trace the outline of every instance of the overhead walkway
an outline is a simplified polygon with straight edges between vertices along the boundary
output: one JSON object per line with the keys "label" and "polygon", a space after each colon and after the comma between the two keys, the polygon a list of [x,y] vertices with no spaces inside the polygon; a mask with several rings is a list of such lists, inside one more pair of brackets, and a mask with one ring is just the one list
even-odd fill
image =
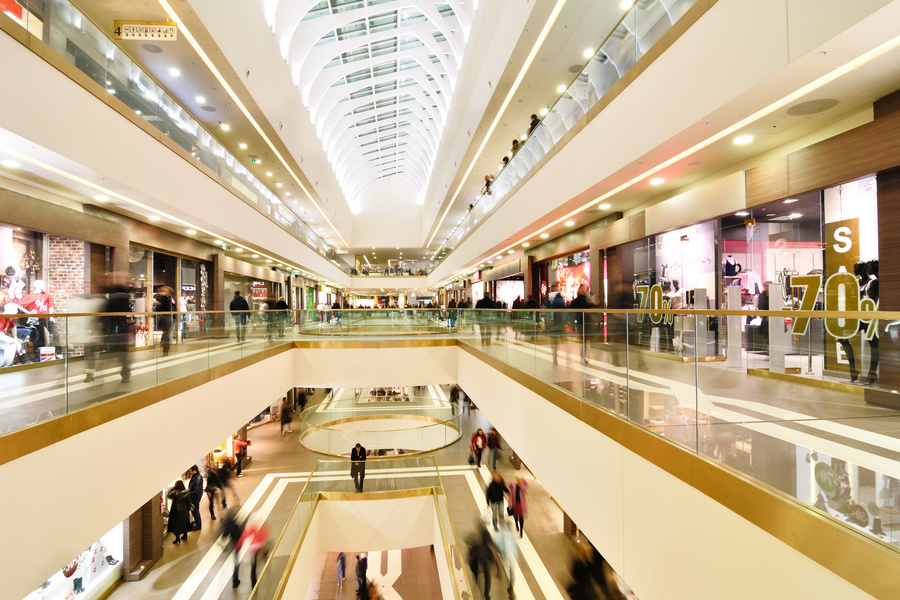
{"label": "overhead walkway", "polygon": [[[346,385],[359,388],[388,380],[410,385],[459,381],[563,506],[639,594],[654,578],[640,569],[655,562],[632,554],[650,542],[675,545],[677,514],[714,514],[718,527],[693,532],[700,547],[683,551],[709,558],[701,549],[728,528],[744,542],[734,549],[745,565],[747,551],[777,548],[799,573],[816,573],[822,585],[840,583],[859,597],[887,597],[896,569],[899,530],[890,480],[898,477],[897,411],[867,404],[856,388],[825,371],[788,380],[752,374],[763,362],[777,362],[741,337],[699,326],[700,319],[727,321],[729,313],[680,313],[682,347],[666,344],[667,336],[637,311],[607,312],[470,311],[442,311],[404,311],[411,330],[426,322],[454,325],[447,334],[330,336],[325,330],[344,328],[351,318],[305,311],[296,315],[297,327],[285,327],[282,338],[265,323],[248,333],[248,341],[238,344],[222,337],[234,329],[233,321],[222,322],[218,339],[188,341],[166,357],[136,359],[131,384],[150,386],[82,409],[70,402],[69,412],[0,437],[5,464],[0,465],[0,476],[30,485],[39,475],[24,467],[55,451],[61,439],[100,440],[129,419],[136,425],[151,411],[177,405],[160,390],[185,397],[214,395],[224,414],[241,406],[233,424],[212,423],[208,433],[194,403],[183,405],[200,437],[227,434],[292,385]],[[17,381],[22,390],[11,401],[38,415],[49,398],[43,396],[29,409],[29,394],[57,394],[62,400],[84,392],[77,387],[85,360],[65,360],[65,377],[55,378],[61,366],[51,363],[0,372],[0,381]],[[235,401],[227,390],[249,398],[254,385],[272,389],[253,404]],[[862,580],[854,575],[863,562],[876,565],[881,577]],[[99,371],[101,380],[116,378],[116,364]],[[795,350],[784,362],[811,359]],[[900,315],[879,313],[884,323]],[[799,338],[796,349],[813,347]],[[784,315],[763,312],[771,321]],[[318,333],[299,333],[313,326]]]}

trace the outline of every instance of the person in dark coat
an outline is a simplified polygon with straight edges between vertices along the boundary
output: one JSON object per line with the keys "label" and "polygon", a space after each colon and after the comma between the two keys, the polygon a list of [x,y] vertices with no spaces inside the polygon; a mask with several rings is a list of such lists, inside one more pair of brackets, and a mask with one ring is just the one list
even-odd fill
{"label": "person in dark coat", "polygon": [[233,316],[235,323],[237,342],[243,342],[246,337],[246,325],[249,315],[249,305],[246,300],[241,295],[240,291],[236,290],[234,293],[234,298],[230,301],[229,310],[233,312]]}
{"label": "person in dark coat", "polygon": [[161,286],[157,294],[154,295],[154,302],[153,309],[156,314],[156,329],[162,332],[161,341],[162,355],[167,356],[170,349],[172,338],[172,329],[173,321],[172,314],[175,309],[175,302],[172,296],[173,292],[172,288],[168,286]]}
{"label": "person in dark coat", "polygon": [[354,481],[355,487],[357,492],[362,492],[365,475],[365,470],[367,454],[366,449],[358,442],[351,451],[351,475]]}
{"label": "person in dark coat", "polygon": [[239,574],[239,553],[235,550],[244,532],[244,527],[238,520],[239,505],[233,505],[231,509],[224,515],[221,522],[222,532],[229,553],[233,553],[234,559],[234,564],[232,582],[232,587],[236,588],[240,585]]}
{"label": "person in dark coat", "polygon": [[491,580],[491,569],[497,570],[498,566],[493,539],[483,524],[479,522],[475,531],[465,538],[465,543],[467,547],[467,555],[469,566],[474,576],[473,581],[477,587],[479,570],[484,572],[484,598],[490,598]]}
{"label": "person in dark coat", "polygon": [[277,335],[279,338],[284,337],[284,330],[287,325],[292,322],[291,316],[288,310],[288,306],[284,297],[279,297],[278,301],[274,304],[273,308],[276,312],[274,316],[277,323]]}
{"label": "person in dark coat", "polygon": [[167,497],[171,502],[167,527],[167,533],[172,533],[175,537],[174,545],[178,545],[182,540],[186,541],[189,528],[191,505],[190,493],[186,489],[183,481],[179,479],[176,483],[172,490],[168,492]]}
{"label": "person in dark coat", "polygon": [[[131,374],[131,354],[132,336],[134,328],[133,316],[122,314],[106,316],[103,321],[104,331],[108,341],[111,352],[117,354],[121,367],[120,375],[122,383],[129,383]],[[105,312],[110,313],[132,313],[130,294],[127,287],[116,280],[109,289],[109,296]]]}
{"label": "person in dark coat", "polygon": [[492,466],[492,470],[496,470],[496,465],[498,456],[501,449],[501,443],[498,431],[492,427],[489,431],[487,437],[487,446],[490,450],[490,457]]}
{"label": "person in dark coat", "polygon": [[202,528],[200,509],[200,501],[203,495],[203,480],[196,465],[192,465],[190,469],[191,477],[188,485],[188,489],[190,493],[190,498],[193,505],[191,512],[193,519],[193,525],[190,531],[198,531]]}
{"label": "person in dark coat", "polygon": [[219,470],[213,466],[207,470],[206,493],[209,503],[210,519],[214,521],[216,518],[214,510],[216,501],[218,497],[222,503],[223,509],[228,507],[225,503],[224,489],[224,485],[219,476]]}
{"label": "person in dark coat", "polygon": [[[476,318],[479,324],[479,328],[483,345],[490,345],[492,334],[491,329],[488,323],[492,318],[493,314],[489,312],[487,313],[476,314]],[[495,304],[488,293],[485,293],[483,297],[475,304],[475,309],[495,309]]]}
{"label": "person in dark coat", "polygon": [[368,598],[367,569],[367,557],[365,553],[356,556],[357,560],[355,570],[355,574],[358,584],[357,595],[361,598],[366,599]]}

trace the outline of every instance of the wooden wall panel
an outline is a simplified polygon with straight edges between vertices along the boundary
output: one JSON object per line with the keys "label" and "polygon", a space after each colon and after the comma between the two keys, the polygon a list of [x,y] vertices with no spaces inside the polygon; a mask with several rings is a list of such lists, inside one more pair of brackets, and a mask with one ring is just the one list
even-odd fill
{"label": "wooden wall panel", "polygon": [[788,174],[788,156],[783,156],[746,171],[746,206],[750,207],[760,205],[789,195]]}
{"label": "wooden wall panel", "polygon": [[876,120],[900,111],[900,90],[899,90],[875,102],[873,107],[874,109],[874,117]]}
{"label": "wooden wall panel", "polygon": [[789,154],[788,159],[789,195],[824,188],[874,173],[891,169],[900,165],[900,111]]}

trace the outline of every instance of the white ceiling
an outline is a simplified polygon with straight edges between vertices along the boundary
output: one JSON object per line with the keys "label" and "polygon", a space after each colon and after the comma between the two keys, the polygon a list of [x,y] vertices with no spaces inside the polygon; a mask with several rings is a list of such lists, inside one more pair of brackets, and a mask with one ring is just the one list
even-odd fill
{"label": "white ceiling", "polygon": [[360,212],[361,193],[374,183],[397,175],[410,180],[417,194],[416,202],[422,204],[446,121],[477,1],[463,0],[450,3],[430,0],[262,0],[263,10],[321,142],[352,212]]}

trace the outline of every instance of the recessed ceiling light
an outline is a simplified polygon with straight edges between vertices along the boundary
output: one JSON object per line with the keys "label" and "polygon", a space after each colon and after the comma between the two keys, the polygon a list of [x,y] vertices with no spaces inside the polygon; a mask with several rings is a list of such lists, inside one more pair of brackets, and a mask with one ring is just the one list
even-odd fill
{"label": "recessed ceiling light", "polygon": [[281,267],[283,266],[282,263],[277,263],[276,265],[277,267]]}
{"label": "recessed ceiling light", "polygon": [[151,215],[147,218],[152,221],[160,221],[161,219],[161,217],[157,215]]}
{"label": "recessed ceiling light", "polygon": [[549,237],[549,234],[547,233],[543,233],[539,236],[543,239],[545,239]]}
{"label": "recessed ceiling light", "polygon": [[595,50],[591,49],[585,49],[583,55],[586,58],[590,58],[595,54]]}
{"label": "recessed ceiling light", "polygon": [[791,198],[784,200],[784,203],[787,204],[794,203],[798,201],[798,199],[794,198]]}
{"label": "recessed ceiling light", "polygon": [[602,210],[607,210],[611,208],[611,205],[606,203],[602,204],[598,207],[598,208]]}
{"label": "recessed ceiling light", "polygon": [[751,214],[747,211],[740,211],[736,213],[735,212],[735,216],[748,216]]}
{"label": "recessed ceiling light", "polygon": [[493,260],[491,260],[487,261],[488,264],[492,264],[493,262]]}
{"label": "recessed ceiling light", "polygon": [[239,247],[237,247],[236,249],[235,247],[235,252],[239,252],[237,253],[243,252],[243,249]]}
{"label": "recessed ceiling light", "polygon": [[648,182],[652,185],[660,185],[666,181],[662,178],[655,178]]}
{"label": "recessed ceiling light", "polygon": [[221,240],[214,240],[214,245],[224,245],[224,242]]}
{"label": "recessed ceiling light", "polygon": [[11,160],[3,160],[5,161],[0,161],[0,165],[1,165],[8,168],[18,168],[21,166],[18,162]]}
{"label": "recessed ceiling light", "polygon": [[561,84],[557,87],[557,92],[560,93],[564,93],[566,90],[567,89],[565,85]]}
{"label": "recessed ceiling light", "polygon": [[271,263],[274,262],[270,259],[266,259],[265,263],[266,262],[267,263]]}
{"label": "recessed ceiling light", "polygon": [[283,187],[283,184],[280,182],[276,182],[276,187]]}
{"label": "recessed ceiling light", "polygon": [[254,254],[253,253],[252,258],[259,258],[259,255],[258,254]]}
{"label": "recessed ceiling light", "polygon": [[575,225],[575,221],[569,220],[570,221],[566,221],[565,224],[566,226],[570,227]]}
{"label": "recessed ceiling light", "polygon": [[269,171],[270,172],[266,172],[266,176],[272,177],[273,173]]}
{"label": "recessed ceiling light", "polygon": [[620,7],[622,10],[626,10],[630,9],[633,4],[634,0],[622,0],[621,4],[620,2]]}
{"label": "recessed ceiling light", "polygon": [[523,133],[520,137],[521,140],[523,141],[527,139],[527,134],[525,134]]}
{"label": "recessed ceiling light", "polygon": [[524,242],[521,246],[526,248],[530,246],[530,243],[528,242]]}
{"label": "recessed ceiling light", "polygon": [[754,137],[750,135],[744,135],[734,138],[733,143],[737,145],[742,145],[747,144],[753,141]]}
{"label": "recessed ceiling light", "polygon": [[511,249],[507,251],[507,254],[513,254],[514,252],[515,251]]}
{"label": "recessed ceiling light", "polygon": [[195,100],[198,104],[205,104],[206,102],[206,98],[202,96],[197,96],[196,95]]}
{"label": "recessed ceiling light", "polygon": [[176,77],[180,77],[181,73],[179,69],[174,67],[169,67],[168,72],[171,76]]}
{"label": "recessed ceiling light", "polygon": [[769,217],[773,217],[777,216],[776,213],[768,213],[764,216]]}
{"label": "recessed ceiling light", "polygon": [[224,131],[229,131],[230,129],[230,125],[226,123],[222,123],[221,125],[221,129]]}
{"label": "recessed ceiling light", "polygon": [[802,214],[800,213],[792,213],[788,216],[792,219],[798,218],[802,217]]}
{"label": "recessed ceiling light", "polygon": [[193,235],[197,233],[197,231],[193,229],[190,229],[186,230],[186,233],[190,235]]}
{"label": "recessed ceiling light", "polygon": [[545,116],[547,113],[548,115],[549,109],[546,107],[544,107],[540,109],[539,113],[541,116]]}
{"label": "recessed ceiling light", "polygon": [[240,149],[247,149],[247,147],[248,147],[246,143],[240,143],[239,146]]}
{"label": "recessed ceiling light", "polygon": [[96,195],[94,199],[101,202],[105,202],[109,201],[109,197],[101,194],[102,195]]}

